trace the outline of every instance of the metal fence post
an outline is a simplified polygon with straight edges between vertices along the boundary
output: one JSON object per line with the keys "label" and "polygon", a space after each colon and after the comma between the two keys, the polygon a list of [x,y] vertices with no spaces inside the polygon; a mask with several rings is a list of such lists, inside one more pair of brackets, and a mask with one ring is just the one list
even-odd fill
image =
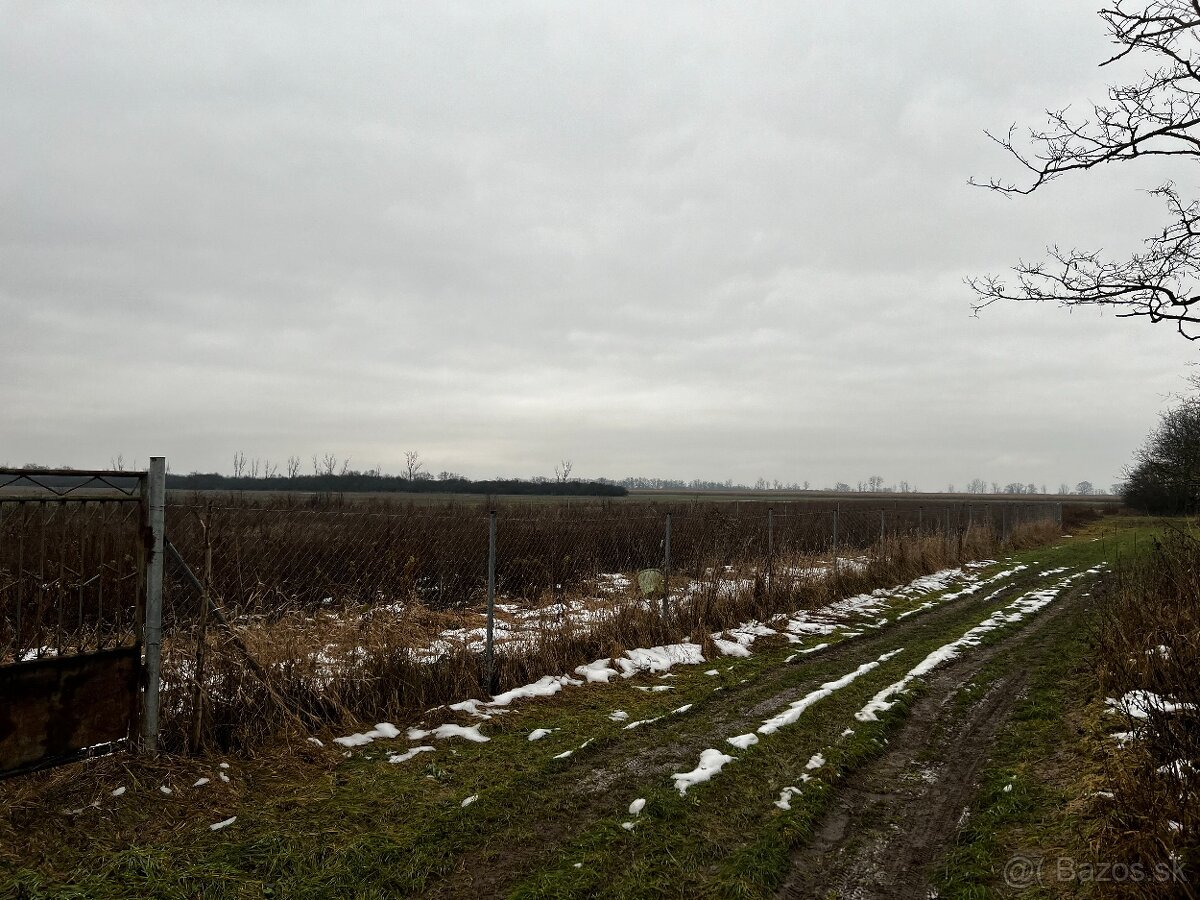
{"label": "metal fence post", "polygon": [[1060,500],[1056,505],[1056,523],[1059,529],[1061,530],[1063,526],[1063,505]]}
{"label": "metal fence post", "polygon": [[490,695],[494,689],[494,617],[495,595],[496,539],[496,530],[497,524],[496,513],[493,509],[489,514],[489,544],[487,570],[487,614],[484,671],[485,682],[484,689]]}
{"label": "metal fence post", "polygon": [[832,542],[832,566],[835,579],[838,574],[838,547],[840,508],[840,503],[836,503],[833,513]]}
{"label": "metal fence post", "polygon": [[145,688],[143,696],[142,725],[142,749],[146,754],[156,753],[159,733],[159,714],[161,671],[163,554],[165,511],[165,488],[166,466],[164,457],[151,457],[146,484],[147,520],[145,586]]}
{"label": "metal fence post", "polygon": [[664,576],[662,606],[662,613],[664,620],[667,616],[669,609],[669,600],[671,565],[671,548],[672,514],[667,511],[665,523],[664,554]]}
{"label": "metal fence post", "polygon": [[773,508],[768,508],[768,518],[767,522],[768,528],[768,553],[767,576],[767,587],[768,597],[772,593],[773,581],[774,555],[773,526]]}

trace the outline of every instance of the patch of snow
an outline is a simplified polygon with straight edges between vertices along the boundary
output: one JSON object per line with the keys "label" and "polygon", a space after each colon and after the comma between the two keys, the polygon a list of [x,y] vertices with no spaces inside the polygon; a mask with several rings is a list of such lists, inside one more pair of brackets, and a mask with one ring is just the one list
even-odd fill
{"label": "patch of snow", "polygon": [[574,750],[567,750],[551,758],[556,759],[564,759],[568,757],[573,754]]}
{"label": "patch of snow", "polygon": [[428,745],[422,745],[411,748],[403,753],[392,755],[388,757],[388,762],[394,764],[406,762],[421,753],[435,751],[435,747]]}
{"label": "patch of snow", "polygon": [[788,786],[783,789],[778,800],[774,801],[775,806],[782,810],[790,810],[791,806],[790,802],[793,797],[798,795],[802,792],[799,788],[792,786]]}
{"label": "patch of snow", "polygon": [[227,819],[214,823],[209,826],[210,830],[215,832],[223,829],[231,825],[236,822],[237,816],[235,815]]}
{"label": "patch of snow", "polygon": [[548,675],[531,684],[516,688],[495,696],[486,705],[491,707],[508,705],[515,700],[534,697],[546,697],[557,693],[562,690],[564,685],[579,685],[584,683],[565,675],[555,676]]}
{"label": "patch of snow", "polygon": [[681,795],[686,795],[688,789],[700,783],[706,782],[719,772],[724,765],[734,760],[734,757],[715,749],[709,748],[702,752],[698,766],[689,772],[677,773],[672,776],[675,787]]}
{"label": "patch of snow", "polygon": [[1138,719],[1147,719],[1152,714],[1164,714],[1195,711],[1197,705],[1189,703],[1179,703],[1146,690],[1128,691],[1121,699],[1107,698],[1105,702],[1113,712],[1123,714]]}
{"label": "patch of snow", "polygon": [[[393,739],[400,735],[399,729],[391,723],[382,722],[376,724],[371,731],[353,734],[343,737],[335,738],[334,742],[344,747],[351,748],[364,745],[373,741],[378,738]],[[228,768],[228,763],[222,763],[220,768]]]}
{"label": "patch of snow", "polygon": [[826,763],[825,757],[820,752],[813,754],[805,766],[806,770],[812,770],[817,769],[825,765]]}
{"label": "patch of snow", "polygon": [[115,789],[111,792],[111,797],[120,797],[126,793],[126,787],[122,786]]}
{"label": "patch of snow", "polygon": [[446,723],[432,730],[432,735],[439,739],[447,739],[451,737],[459,737],[472,742],[481,743],[487,742],[491,739],[480,733],[478,725],[470,726],[461,726],[450,723]]}
{"label": "patch of snow", "polygon": [[718,650],[725,656],[740,657],[748,657],[752,654],[747,647],[735,641],[730,641],[722,639],[715,639],[714,642]]}
{"label": "patch of snow", "polygon": [[206,777],[200,777],[192,786],[193,788],[202,786],[210,783],[210,779]]}
{"label": "patch of snow", "polygon": [[645,724],[651,724],[661,720],[664,716],[659,716],[645,720],[636,720],[624,726],[623,730],[633,730]]}
{"label": "patch of snow", "polygon": [[464,808],[470,805],[479,799],[477,794],[466,797],[461,803],[461,807]]}
{"label": "patch of snow", "polygon": [[552,729],[542,728],[537,728],[529,734],[527,739],[530,741],[538,741],[552,733]]}
{"label": "patch of snow", "polygon": [[619,674],[617,670],[609,665],[608,659],[603,659],[575,668],[575,673],[583,677],[587,683],[608,683],[609,679]]}
{"label": "patch of snow", "polygon": [[759,739],[757,735],[753,733],[749,733],[726,739],[728,743],[739,749],[744,750],[753,745],[758,743]]}
{"label": "patch of snow", "polygon": [[646,802],[645,798],[638,798],[631,803],[628,809],[630,815],[638,816],[645,806]]}
{"label": "patch of snow", "polygon": [[1200,773],[1200,769],[1190,761],[1185,759],[1178,759],[1160,767],[1156,770],[1160,774],[1169,775],[1180,780],[1186,780],[1195,774]]}

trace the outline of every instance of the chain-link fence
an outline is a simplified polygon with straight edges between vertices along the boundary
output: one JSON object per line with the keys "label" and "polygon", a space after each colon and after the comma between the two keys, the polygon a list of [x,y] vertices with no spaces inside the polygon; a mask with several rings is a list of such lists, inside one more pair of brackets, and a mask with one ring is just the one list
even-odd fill
{"label": "chain-link fence", "polygon": [[[489,553],[491,510],[478,504],[274,499],[180,496],[167,506],[167,540],[185,566],[168,567],[165,585],[164,726],[169,744],[236,746],[256,741],[250,731],[298,721],[312,725],[404,713],[572,668],[616,648],[704,638],[714,630],[829,598],[833,591],[868,590],[995,551],[1029,524],[1055,525],[1061,513],[1057,503],[698,503],[656,504],[621,501],[496,504],[494,554]],[[489,664],[489,621],[495,641],[494,669]]]}
{"label": "chain-link fence", "polygon": [[[985,530],[1002,539],[1023,523],[1058,520],[1061,508],[1055,503],[1011,503],[873,504],[867,501],[848,504],[800,504],[698,503],[669,506],[627,503],[564,506],[523,504],[497,510],[496,592],[508,600],[537,605],[633,583],[639,571],[660,568],[668,578],[700,579],[728,572],[812,575],[801,564],[808,562],[832,570],[834,558],[867,557],[887,552],[889,543],[909,537],[940,537],[955,545],[973,533]],[[486,599],[489,513],[479,506],[367,503],[336,507],[192,499],[168,506],[168,537],[197,571],[208,553],[215,561],[207,581],[211,594],[236,616],[278,617],[297,610],[336,609],[414,601],[434,610],[470,608]],[[175,615],[188,615],[178,603]]]}

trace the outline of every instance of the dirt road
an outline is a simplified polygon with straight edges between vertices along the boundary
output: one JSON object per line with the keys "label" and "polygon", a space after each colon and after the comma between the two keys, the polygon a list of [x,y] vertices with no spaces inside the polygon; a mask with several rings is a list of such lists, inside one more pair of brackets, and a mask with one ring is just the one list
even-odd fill
{"label": "dirt road", "polygon": [[[1001,728],[1006,724],[1027,683],[1029,668],[1044,652],[1056,629],[1071,621],[1089,588],[1080,584],[1006,640],[959,659],[937,672],[882,756],[846,780],[838,790],[832,807],[817,825],[812,839],[795,854],[793,868],[779,895],[784,898],[927,898],[935,895],[930,876],[968,814],[970,805],[980,786],[977,777]],[[997,669],[985,684],[977,686],[973,680],[990,664]]]}

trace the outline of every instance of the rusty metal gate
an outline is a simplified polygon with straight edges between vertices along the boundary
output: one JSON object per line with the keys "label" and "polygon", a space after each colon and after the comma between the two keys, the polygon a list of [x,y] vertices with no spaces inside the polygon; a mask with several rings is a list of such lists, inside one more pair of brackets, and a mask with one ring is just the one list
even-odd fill
{"label": "rusty metal gate", "polygon": [[158,658],[161,635],[162,529],[166,463],[157,457],[146,472],[0,469],[0,778],[134,745],[153,751],[157,740]]}

